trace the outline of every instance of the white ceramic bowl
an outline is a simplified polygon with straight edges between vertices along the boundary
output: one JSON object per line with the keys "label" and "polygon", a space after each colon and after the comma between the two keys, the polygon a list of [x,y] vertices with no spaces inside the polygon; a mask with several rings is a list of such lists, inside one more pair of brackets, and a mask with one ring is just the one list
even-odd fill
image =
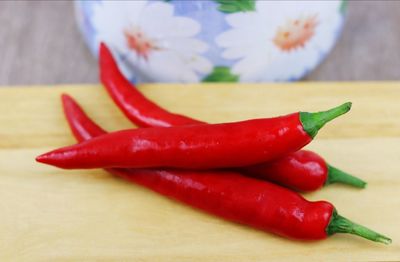
{"label": "white ceramic bowl", "polygon": [[131,80],[137,82],[252,82],[289,81],[300,79],[316,67],[331,50],[339,35],[343,24],[346,1],[262,1],[248,0],[236,1],[214,0],[190,1],[76,1],[76,12],[79,25],[92,52],[97,55],[99,41],[104,41],[112,48],[125,75]]}

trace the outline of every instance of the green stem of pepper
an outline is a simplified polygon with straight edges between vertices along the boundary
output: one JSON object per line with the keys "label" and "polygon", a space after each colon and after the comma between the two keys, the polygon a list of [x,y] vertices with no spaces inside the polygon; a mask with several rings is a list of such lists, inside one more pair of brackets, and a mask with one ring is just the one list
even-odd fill
{"label": "green stem of pepper", "polygon": [[352,103],[350,101],[339,106],[326,111],[318,112],[314,113],[304,112],[300,112],[300,120],[303,126],[304,131],[308,133],[312,138],[314,138],[318,132],[318,130],[322,128],[326,123],[334,119],[339,116],[344,114],[348,112],[351,108]]}
{"label": "green stem of pepper", "polygon": [[327,179],[325,183],[325,185],[327,185],[335,183],[341,183],[360,188],[365,188],[365,187],[367,183],[364,181],[341,170],[334,167],[328,164],[328,170]]}
{"label": "green stem of pepper", "polygon": [[342,216],[338,214],[336,210],[334,210],[332,216],[331,220],[326,229],[327,235],[332,235],[336,233],[347,233],[357,235],[370,240],[386,244],[390,244],[392,241],[391,239],[383,235],[373,231],[361,225],[357,224]]}

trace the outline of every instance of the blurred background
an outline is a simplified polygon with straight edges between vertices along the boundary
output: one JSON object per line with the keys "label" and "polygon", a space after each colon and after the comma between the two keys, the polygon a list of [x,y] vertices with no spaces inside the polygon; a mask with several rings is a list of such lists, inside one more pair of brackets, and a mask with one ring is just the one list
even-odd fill
{"label": "blurred background", "polygon": [[[62,84],[69,83],[98,83],[97,68],[96,61],[85,44],[76,24],[73,2],[69,1],[0,1],[0,8],[0,81],[0,85]],[[370,80],[400,80],[400,1],[349,1],[347,19],[344,28],[343,33],[336,45],[325,61],[303,80],[316,81],[347,81]]]}

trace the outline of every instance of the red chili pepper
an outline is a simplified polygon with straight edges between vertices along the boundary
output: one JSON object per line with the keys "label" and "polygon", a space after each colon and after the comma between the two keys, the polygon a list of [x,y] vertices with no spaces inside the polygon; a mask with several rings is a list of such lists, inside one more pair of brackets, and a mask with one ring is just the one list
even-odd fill
{"label": "red chili pepper", "polygon": [[131,93],[132,84],[122,75],[110,51],[103,42],[100,46],[100,59],[99,63],[100,69],[100,77],[102,82],[107,86],[107,90],[112,98],[116,101],[120,108],[129,120],[141,127],[165,127],[185,125],[197,123],[202,123],[202,122],[177,114],[169,112],[146,98],[139,92]]}
{"label": "red chili pepper", "polygon": [[348,174],[326,163],[326,161],[320,156],[312,151],[304,150],[300,150],[274,161],[246,167],[241,170],[251,176],[261,179],[265,179],[293,189],[306,192],[307,191],[312,191],[322,187],[322,186],[334,183],[342,183],[361,188],[364,188],[366,184],[363,180]]}
{"label": "red chili pepper", "polygon": [[[364,181],[348,174],[326,163],[324,159],[315,153],[304,150],[300,150],[275,161],[247,167],[243,168],[243,171],[258,178],[272,181],[299,191],[313,191],[327,184],[339,182],[362,188],[367,184]],[[165,127],[185,125],[200,124],[204,122],[180,115],[169,112],[148,99],[133,85],[122,75],[110,51],[103,42],[100,47],[100,76],[101,80],[109,94],[117,105],[132,122],[140,127]]]}
{"label": "red chili pepper", "polygon": [[300,149],[310,142],[321,127],[331,120],[349,111],[352,103],[346,103],[342,105],[324,112],[312,113],[302,112],[274,118],[258,119],[222,124],[203,124],[184,126],[177,126],[166,128],[150,128],[126,130],[111,133],[71,146],[58,149],[37,157],[37,161],[66,169],[85,168],[129,167],[134,168],[161,167],[172,167],[194,169],[202,169],[246,166],[273,160]]}
{"label": "red chili pepper", "polygon": [[[348,233],[358,235],[376,242],[391,243],[390,239],[360,225],[354,223],[338,214],[332,204],[324,201],[311,202],[306,200],[298,194],[275,184],[246,177],[233,172],[217,171],[194,171],[151,169],[106,169],[110,172],[124,179],[144,186],[154,191],[228,220],[244,224],[283,236],[296,239],[311,240],[323,239],[335,233]],[[94,123],[70,97],[63,95],[63,101],[64,111],[71,129],[78,141],[87,140],[105,133],[103,129]]]}

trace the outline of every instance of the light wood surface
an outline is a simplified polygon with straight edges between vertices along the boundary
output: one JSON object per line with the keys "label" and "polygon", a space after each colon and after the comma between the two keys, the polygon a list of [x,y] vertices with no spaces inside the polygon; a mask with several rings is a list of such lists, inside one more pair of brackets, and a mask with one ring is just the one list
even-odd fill
{"label": "light wood surface", "polygon": [[[0,85],[21,85],[44,84],[73,83],[98,83],[97,63],[85,45],[76,25],[72,1],[52,1],[44,0],[27,1],[20,0],[16,1],[0,1],[0,75]],[[399,28],[400,20],[400,1],[382,1],[358,0],[349,2],[349,10],[346,23],[339,41],[326,60],[313,72],[306,78],[310,80],[339,81],[364,80],[400,80],[399,70],[400,66],[400,32]]]}
{"label": "light wood surface", "polygon": [[35,163],[34,156],[55,147],[75,143],[61,112],[60,94],[66,92],[74,96],[94,119],[109,130],[131,127],[129,123],[116,108],[100,86],[44,87],[0,89],[0,261],[83,261],[87,260],[144,261],[391,261],[400,261],[400,103],[400,83],[320,83],[315,84],[257,85],[146,85],[139,87],[146,95],[171,110],[211,122],[229,121],[287,113],[299,110],[323,110],[346,101],[353,101],[353,111],[325,127],[309,147],[322,154],[330,163],[369,181],[367,189],[359,190],[337,185],[332,185],[318,192],[305,195],[310,200],[325,199],[331,201],[342,215],[391,237],[394,243],[387,246],[349,235],[336,235],[324,241],[306,243],[289,240],[216,218],[165,198],[143,188],[115,178],[101,170],[67,171]]}

